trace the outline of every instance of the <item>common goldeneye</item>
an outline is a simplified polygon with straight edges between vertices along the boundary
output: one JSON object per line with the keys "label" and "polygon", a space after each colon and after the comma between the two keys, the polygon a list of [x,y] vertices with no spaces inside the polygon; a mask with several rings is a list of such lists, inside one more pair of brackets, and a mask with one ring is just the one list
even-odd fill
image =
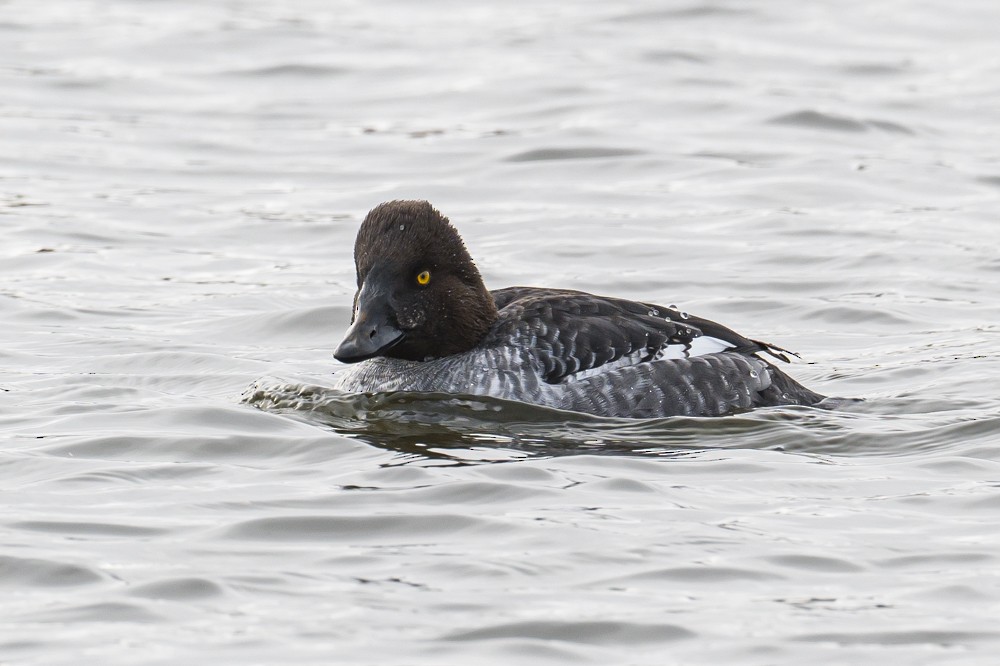
{"label": "common goldeneye", "polygon": [[765,405],[814,405],[825,398],[802,386],[757,354],[765,353],[787,362],[786,350],[745,337],[717,323],[662,306],[568,290],[516,286],[489,292],[455,227],[426,201],[391,201],[372,208],[360,227],[354,250],[357,279],[352,324],[333,356],[339,361],[358,364],[335,375],[334,388],[349,392],[417,391],[482,395],[602,416],[648,418],[678,415],[715,416]]}

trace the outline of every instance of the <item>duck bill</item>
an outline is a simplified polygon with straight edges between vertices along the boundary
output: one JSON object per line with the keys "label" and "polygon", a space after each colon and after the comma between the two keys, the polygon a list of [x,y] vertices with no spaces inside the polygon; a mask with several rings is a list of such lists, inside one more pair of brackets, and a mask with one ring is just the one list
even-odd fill
{"label": "duck bill", "polygon": [[389,309],[384,302],[370,302],[362,297],[366,294],[362,292],[358,305],[358,312],[353,323],[334,353],[334,357],[339,361],[345,363],[356,363],[382,354],[403,340],[405,334],[390,322]]}

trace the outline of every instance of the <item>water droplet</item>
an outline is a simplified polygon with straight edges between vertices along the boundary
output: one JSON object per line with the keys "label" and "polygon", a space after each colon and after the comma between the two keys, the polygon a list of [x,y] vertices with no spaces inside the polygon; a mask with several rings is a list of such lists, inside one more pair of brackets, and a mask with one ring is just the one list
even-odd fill
{"label": "water droplet", "polygon": [[649,316],[657,316],[659,313],[657,309],[651,309],[649,312]]}
{"label": "water droplet", "polygon": [[685,312],[681,312],[679,316],[683,319],[687,319],[691,316],[689,314]]}
{"label": "water droplet", "polygon": [[749,376],[756,379],[758,377],[758,373],[755,371],[751,370],[749,374],[751,375]]}
{"label": "water droplet", "polygon": [[405,230],[405,224],[401,224],[399,227],[400,232]]}
{"label": "water droplet", "polygon": [[675,311],[678,309],[676,305],[674,304],[672,304],[668,306],[669,309]]}

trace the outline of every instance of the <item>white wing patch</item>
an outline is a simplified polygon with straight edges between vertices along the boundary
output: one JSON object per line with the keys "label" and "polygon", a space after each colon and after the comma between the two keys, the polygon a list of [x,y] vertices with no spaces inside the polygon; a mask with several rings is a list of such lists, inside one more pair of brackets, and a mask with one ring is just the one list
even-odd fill
{"label": "white wing patch", "polygon": [[659,349],[657,353],[650,358],[648,349],[638,350],[595,368],[591,368],[567,375],[561,383],[576,381],[624,367],[635,365],[648,359],[648,361],[682,359],[720,352],[736,348],[727,341],[709,336],[700,336],[692,340],[689,344],[675,343],[665,345]]}
{"label": "white wing patch", "polygon": [[678,359],[689,358],[734,349],[734,345],[724,340],[708,336],[700,336],[695,338],[688,344],[678,343],[668,344],[662,347],[654,357],[654,360],[665,359]]}

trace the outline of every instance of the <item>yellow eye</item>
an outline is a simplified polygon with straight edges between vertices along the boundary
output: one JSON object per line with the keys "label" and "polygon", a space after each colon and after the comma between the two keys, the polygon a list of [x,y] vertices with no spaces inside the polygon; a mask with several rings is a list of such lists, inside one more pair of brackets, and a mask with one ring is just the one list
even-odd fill
{"label": "yellow eye", "polygon": [[430,281],[431,276],[429,271],[425,270],[418,274],[416,279],[418,284],[422,286],[426,286]]}

